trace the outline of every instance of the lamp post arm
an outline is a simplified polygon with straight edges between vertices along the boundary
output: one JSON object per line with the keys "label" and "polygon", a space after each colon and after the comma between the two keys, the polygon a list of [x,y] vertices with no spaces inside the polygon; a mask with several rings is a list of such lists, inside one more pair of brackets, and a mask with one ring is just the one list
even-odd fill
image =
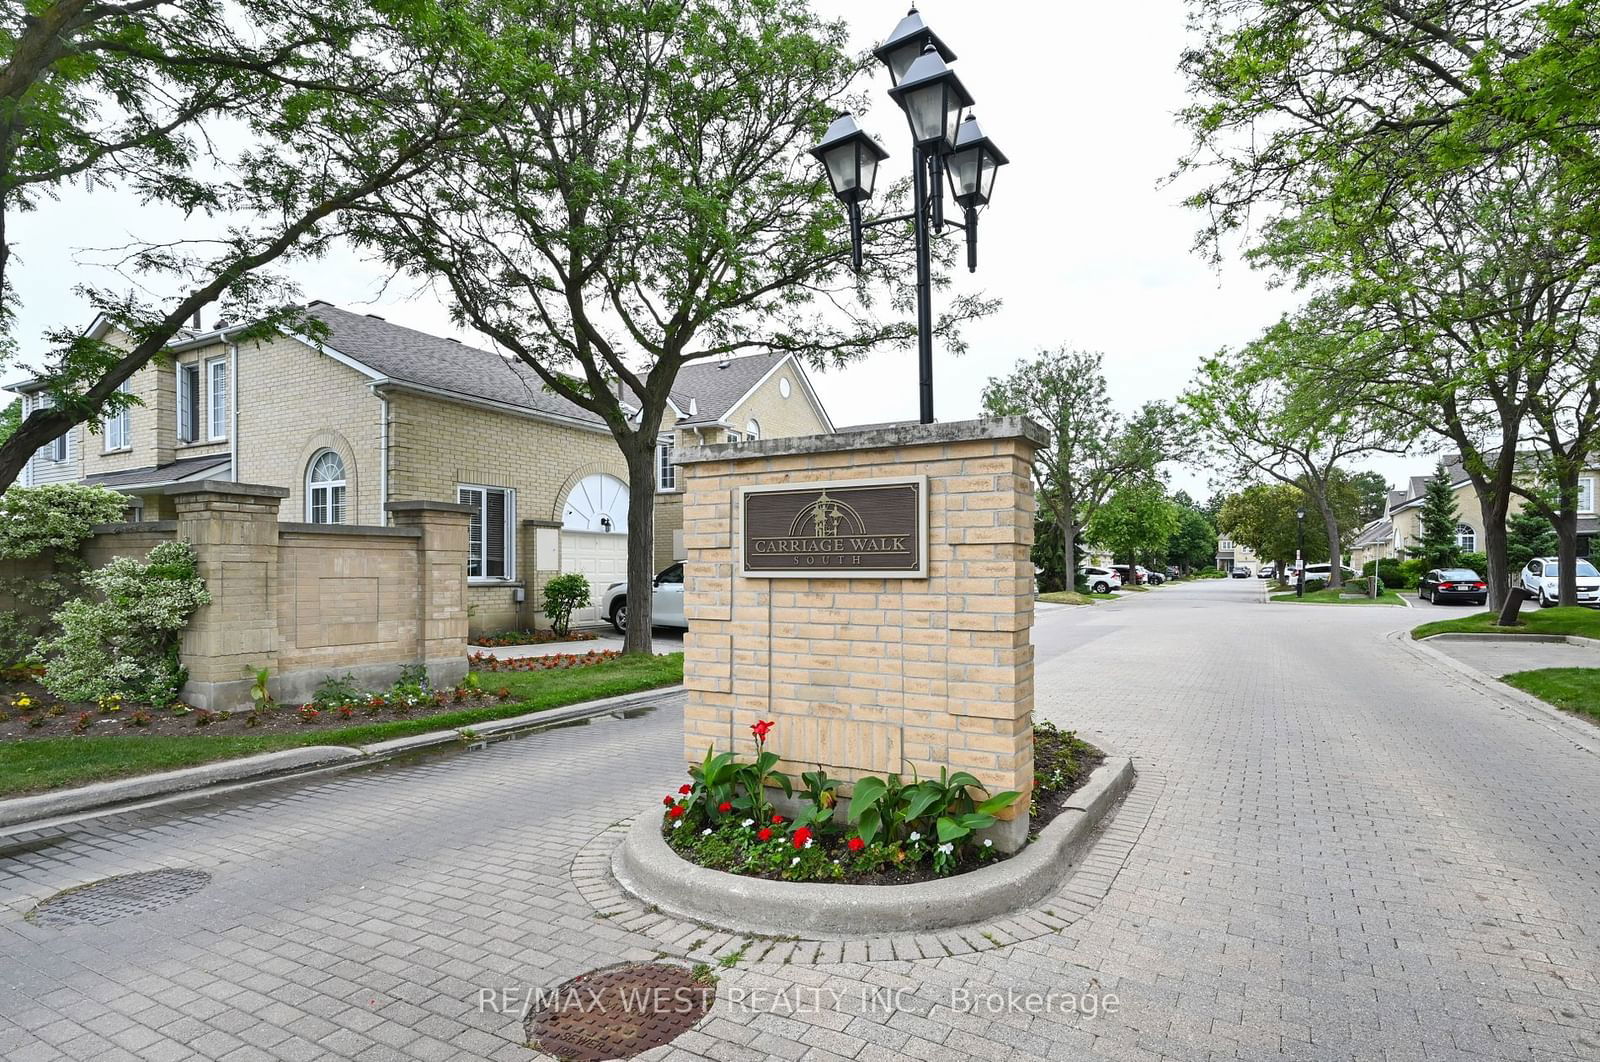
{"label": "lamp post arm", "polygon": [[915,220],[917,215],[913,212],[874,219],[860,223],[863,229],[874,228],[886,225]]}

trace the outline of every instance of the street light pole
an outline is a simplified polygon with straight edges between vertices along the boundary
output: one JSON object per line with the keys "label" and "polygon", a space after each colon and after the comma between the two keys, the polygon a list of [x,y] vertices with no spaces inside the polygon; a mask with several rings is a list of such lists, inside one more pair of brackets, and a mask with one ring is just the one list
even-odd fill
{"label": "street light pole", "polygon": [[916,309],[917,315],[920,423],[927,424],[934,423],[931,282],[931,245],[929,229],[929,192],[928,167],[923,148],[914,149],[914,215],[916,267]]}
{"label": "street light pole", "polygon": [[888,93],[905,112],[913,139],[913,211],[908,215],[861,221],[861,204],[871,197],[877,166],[889,154],[858,127],[852,115],[839,114],[811,153],[822,163],[834,192],[849,211],[852,268],[860,272],[864,229],[909,220],[914,223],[920,420],[926,425],[934,422],[931,284],[931,236],[942,232],[944,224],[943,181],[947,176],[955,202],[963,208],[969,272],[976,269],[977,213],[990,199],[996,170],[1009,160],[982,131],[968,110],[975,101],[947,64],[957,57],[926,25],[914,6],[874,54],[889,70],[892,86]]}
{"label": "street light pole", "polygon": [[1296,511],[1297,521],[1297,588],[1296,593],[1298,598],[1303,598],[1304,594],[1305,574],[1304,551],[1304,519],[1306,514],[1302,508]]}

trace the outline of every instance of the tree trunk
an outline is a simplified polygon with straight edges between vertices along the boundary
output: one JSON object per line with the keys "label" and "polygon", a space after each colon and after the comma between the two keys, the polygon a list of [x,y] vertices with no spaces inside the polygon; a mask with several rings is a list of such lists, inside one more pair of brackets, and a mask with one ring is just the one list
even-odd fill
{"label": "tree trunk", "polygon": [[1065,590],[1071,591],[1076,589],[1078,584],[1078,577],[1075,553],[1075,542],[1078,531],[1075,521],[1067,519],[1058,521],[1065,541],[1064,552],[1064,572]]}
{"label": "tree trunk", "polygon": [[1330,505],[1319,499],[1319,506],[1321,510],[1328,542],[1329,562],[1330,571],[1327,588],[1340,588],[1344,581],[1342,571],[1342,545],[1338,521]]}
{"label": "tree trunk", "polygon": [[653,442],[622,447],[628,471],[629,483],[627,582],[627,617],[623,654],[651,654],[653,649],[652,634],[652,611],[655,570],[653,525],[655,495]]}
{"label": "tree trunk", "polygon": [[1484,517],[1484,540],[1489,604],[1491,609],[1499,610],[1505,605],[1507,594],[1511,584],[1511,574],[1508,570],[1506,520],[1507,499],[1503,494],[1497,506],[1487,504],[1486,495],[1493,493],[1483,489],[1475,481],[1474,486]]}
{"label": "tree trunk", "polygon": [[1571,607],[1578,606],[1576,565],[1578,556],[1577,514],[1575,505],[1570,507],[1563,505],[1554,522],[1557,540],[1558,578],[1558,605]]}

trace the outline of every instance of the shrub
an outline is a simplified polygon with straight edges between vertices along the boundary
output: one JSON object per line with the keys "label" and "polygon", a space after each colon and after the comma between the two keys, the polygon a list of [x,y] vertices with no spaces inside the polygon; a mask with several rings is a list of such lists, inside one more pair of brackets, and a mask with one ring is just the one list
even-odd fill
{"label": "shrub", "polygon": [[588,606],[591,602],[590,587],[587,578],[578,573],[567,573],[553,578],[544,586],[544,614],[551,622],[553,628],[558,635],[565,636],[570,631],[570,618],[574,609]]}
{"label": "shrub", "polygon": [[316,688],[313,698],[314,705],[322,710],[332,709],[344,705],[355,705],[365,700],[367,694],[356,684],[353,674],[348,673],[342,677],[327,676]]}
{"label": "shrub", "polygon": [[1305,579],[1304,588],[1305,593],[1310,593],[1323,590],[1327,585],[1327,580],[1318,578]]}
{"label": "shrub", "polygon": [[129,503],[123,494],[101,487],[60,484],[34,487],[10,487],[0,494],[0,561],[44,561],[19,574],[0,579],[0,591],[23,607],[0,615],[0,662],[8,663],[32,657],[41,638],[55,632],[53,614],[80,590],[83,567],[80,548],[92,535],[94,525],[121,520]]}
{"label": "shrub", "polygon": [[1459,556],[1457,563],[1460,567],[1469,568],[1482,577],[1487,577],[1487,569],[1488,565],[1486,554],[1478,552],[1464,553]]}
{"label": "shrub", "polygon": [[53,617],[61,633],[40,643],[39,650],[49,660],[43,683],[55,695],[71,701],[106,701],[121,697],[163,707],[173,701],[186,676],[178,658],[178,636],[196,610],[211,600],[202,580],[197,575],[194,548],[187,543],[173,542],[154,546],[145,562],[121,557],[84,577],[84,583],[96,596],[69,601]]}

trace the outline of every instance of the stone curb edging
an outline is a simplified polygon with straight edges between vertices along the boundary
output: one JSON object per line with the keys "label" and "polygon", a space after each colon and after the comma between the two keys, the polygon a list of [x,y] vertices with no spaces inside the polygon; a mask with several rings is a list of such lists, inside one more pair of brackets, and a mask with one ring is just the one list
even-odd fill
{"label": "stone curb edging", "polygon": [[1559,736],[1591,753],[1600,754],[1600,727],[1577,718],[1531,694],[1527,693],[1425,643],[1437,639],[1504,643],[1541,642],[1567,642],[1595,646],[1600,642],[1575,636],[1444,634],[1420,640],[1412,638],[1408,629],[1391,633],[1387,636],[1398,643],[1402,650],[1427,661],[1489,694],[1492,699],[1557,732]]}
{"label": "stone curb edging", "polygon": [[1070,868],[1082,858],[1093,834],[1134,781],[1131,758],[1111,755],[1069,801],[1066,809],[1020,852],[998,864],[949,878],[898,886],[839,885],[773,881],[730,874],[694,865],[673,852],[661,835],[659,816],[648,812],[637,817],[612,855],[611,872],[622,889],[655,910],[741,933],[771,934],[884,934],[926,932],[995,919],[1028,908],[1058,889]]}
{"label": "stone curb edging", "polygon": [[[0,800],[0,828],[6,831],[60,817],[131,804],[153,798],[182,794],[199,796],[212,787],[227,783],[268,781],[320,770],[369,764],[414,751],[461,743],[465,736],[462,729],[429,732],[361,746],[307,746],[210,763],[192,767],[20,797]],[[683,690],[679,684],[480,723],[467,728],[475,739],[498,738],[640,707],[654,700]]]}

